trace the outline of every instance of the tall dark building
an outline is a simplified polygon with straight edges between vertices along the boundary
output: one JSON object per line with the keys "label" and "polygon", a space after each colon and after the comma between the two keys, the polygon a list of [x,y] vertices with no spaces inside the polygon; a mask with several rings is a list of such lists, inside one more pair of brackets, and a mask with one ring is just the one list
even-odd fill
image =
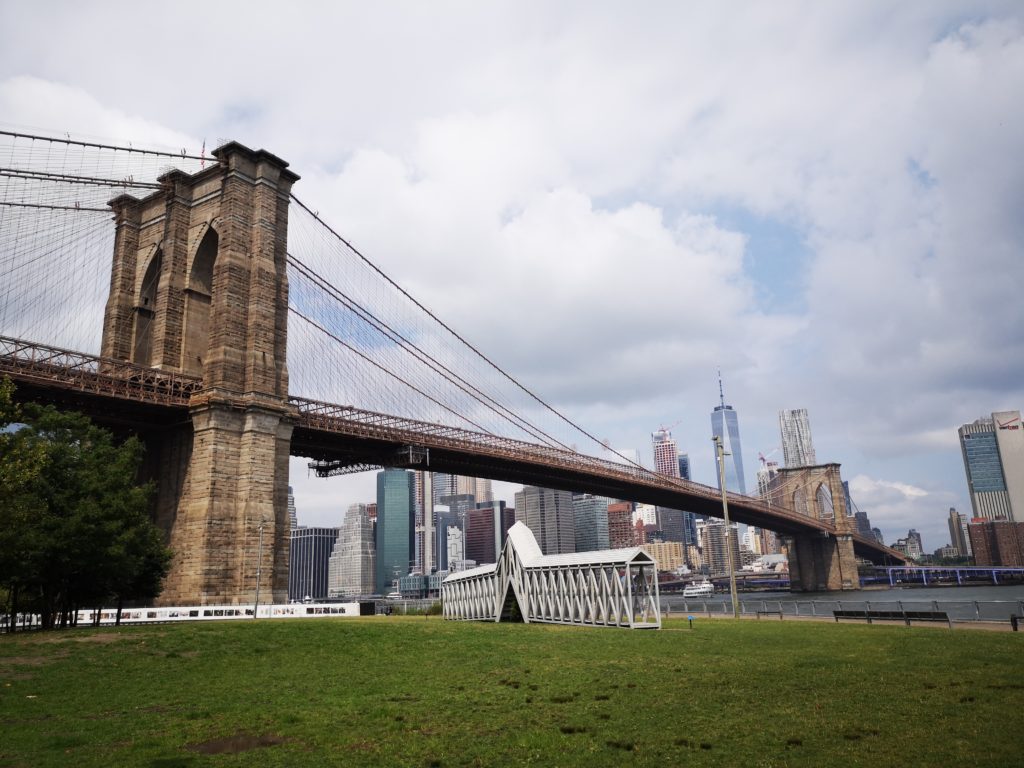
{"label": "tall dark building", "polygon": [[687,480],[691,480],[691,470],[689,457],[687,453],[678,453],[678,459],[679,477]]}
{"label": "tall dark building", "polygon": [[481,564],[495,563],[505,541],[507,532],[515,522],[515,510],[507,507],[505,501],[477,502],[475,509],[469,510],[466,516],[466,558]]}
{"label": "tall dark building", "polygon": [[413,473],[396,469],[387,469],[377,474],[377,517],[375,531],[376,557],[376,585],[378,593],[385,594],[392,592],[394,581],[409,572],[414,553],[414,519],[415,511],[414,496],[415,486]]}
{"label": "tall dark building", "polygon": [[299,527],[291,530],[288,590],[288,600],[300,601],[308,597],[314,600],[325,599],[328,595],[328,567],[330,556],[339,532],[339,528],[315,527]]}

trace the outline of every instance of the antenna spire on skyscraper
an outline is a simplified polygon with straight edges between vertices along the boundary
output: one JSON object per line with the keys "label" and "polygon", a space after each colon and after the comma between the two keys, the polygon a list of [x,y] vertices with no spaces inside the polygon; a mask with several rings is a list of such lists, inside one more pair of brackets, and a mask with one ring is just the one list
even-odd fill
{"label": "antenna spire on skyscraper", "polygon": [[720,367],[718,370],[718,375],[720,394],[720,403],[723,408],[725,407],[724,398],[724,392],[723,388],[721,372]]}

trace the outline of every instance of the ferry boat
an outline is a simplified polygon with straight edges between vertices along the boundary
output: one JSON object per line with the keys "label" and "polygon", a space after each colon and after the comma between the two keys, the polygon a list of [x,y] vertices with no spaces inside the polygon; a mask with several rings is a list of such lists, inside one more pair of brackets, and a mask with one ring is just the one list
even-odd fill
{"label": "ferry boat", "polygon": [[692,582],[685,587],[683,594],[684,598],[692,598],[712,596],[715,591],[714,585],[706,579],[701,582]]}

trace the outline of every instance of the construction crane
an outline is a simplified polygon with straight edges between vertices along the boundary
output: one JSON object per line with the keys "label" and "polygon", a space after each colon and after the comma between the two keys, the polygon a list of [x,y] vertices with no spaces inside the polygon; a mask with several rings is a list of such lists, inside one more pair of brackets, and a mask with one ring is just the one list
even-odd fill
{"label": "construction crane", "polygon": [[667,427],[663,425],[656,431],[668,432],[680,424],[683,423],[684,419],[680,419]]}

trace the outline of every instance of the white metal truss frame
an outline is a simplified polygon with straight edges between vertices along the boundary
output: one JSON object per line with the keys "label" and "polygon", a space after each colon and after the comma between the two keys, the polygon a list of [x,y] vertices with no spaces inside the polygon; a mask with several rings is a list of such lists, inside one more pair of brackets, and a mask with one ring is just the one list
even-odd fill
{"label": "white metal truss frame", "polygon": [[450,620],[500,621],[512,599],[524,623],[549,623],[630,628],[661,628],[660,602],[655,560],[640,547],[548,556],[541,555],[531,531],[520,522],[510,530],[498,563],[452,574],[442,584],[443,616]]}

